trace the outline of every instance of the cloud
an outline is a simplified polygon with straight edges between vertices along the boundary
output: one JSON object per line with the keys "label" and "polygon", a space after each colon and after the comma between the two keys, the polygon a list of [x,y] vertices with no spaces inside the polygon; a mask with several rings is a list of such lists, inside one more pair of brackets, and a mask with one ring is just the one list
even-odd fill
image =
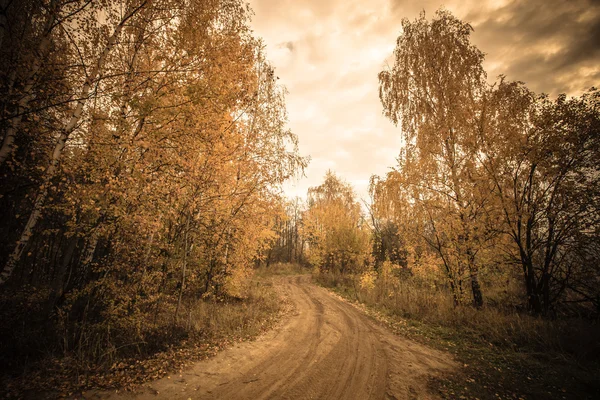
{"label": "cloud", "polygon": [[264,38],[268,56],[272,61],[282,82],[289,90],[287,102],[291,129],[299,136],[301,152],[313,158],[304,180],[288,185],[287,193],[304,195],[308,187],[320,184],[327,169],[332,169],[356,186],[359,196],[366,197],[367,183],[371,174],[383,174],[395,165],[401,144],[399,129],[382,116],[378,95],[377,75],[391,55],[401,28],[402,18],[415,19],[423,9],[429,18],[442,6],[474,27],[472,40],[486,55],[485,67],[491,81],[502,73],[510,80],[524,81],[529,88],[537,92],[579,94],[593,85],[597,85],[600,77],[600,2],[588,0],[447,0],[426,0],[418,2],[405,0],[250,0],[255,13],[252,24],[256,34]]}
{"label": "cloud", "polygon": [[554,94],[563,93],[577,94],[598,83],[600,76],[600,4],[587,0],[553,1],[529,0],[527,1],[513,1],[487,15],[480,11],[469,12],[464,19],[479,21],[474,25],[475,31],[473,37],[474,41],[487,55],[488,62],[494,65],[489,74],[493,77],[502,73],[510,79],[523,81],[534,91]]}
{"label": "cloud", "polygon": [[287,49],[291,54],[294,50],[294,42],[290,41],[286,41],[288,42],[283,42],[278,44],[277,47],[283,49]]}

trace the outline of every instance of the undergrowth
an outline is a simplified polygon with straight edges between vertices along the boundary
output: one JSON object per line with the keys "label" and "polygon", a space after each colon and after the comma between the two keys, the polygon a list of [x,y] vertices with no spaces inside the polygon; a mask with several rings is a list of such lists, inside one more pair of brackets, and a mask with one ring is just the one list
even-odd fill
{"label": "undergrowth", "polygon": [[481,310],[468,306],[455,306],[449,293],[420,285],[410,279],[394,285],[380,281],[369,287],[362,287],[357,277],[321,273],[314,276],[317,282],[356,304],[376,319],[384,323],[396,333],[453,353],[463,367],[453,375],[431,382],[432,388],[444,398],[485,399],[587,399],[600,398],[600,327],[597,322],[579,318],[555,320],[536,317],[511,307],[498,307],[492,298]]}
{"label": "undergrowth", "polygon": [[[179,370],[195,361],[209,357],[232,343],[251,339],[268,329],[274,324],[282,310],[282,298],[275,290],[270,279],[265,274],[251,281],[242,297],[228,297],[197,299],[184,299],[178,320],[174,321],[171,307],[164,307],[165,311],[152,321],[152,330],[144,333],[142,341],[130,339],[141,337],[139,332],[130,332],[115,326],[112,333],[112,340],[93,344],[103,357],[94,359],[79,353],[76,347],[69,351],[55,344],[62,332],[50,332],[54,337],[52,341],[41,336],[49,333],[44,327],[43,321],[38,321],[38,328],[25,330],[21,332],[7,332],[14,325],[4,319],[1,329],[3,359],[0,398],[53,398],[70,395],[92,388],[108,389],[113,388],[130,389],[142,383],[162,377],[170,371]],[[32,354],[30,359],[13,360],[9,357],[24,354],[29,349]],[[22,306],[30,312],[36,308],[31,304],[12,303],[16,307]],[[18,347],[10,351],[4,351],[16,343]],[[135,324],[128,324],[126,329],[135,329]],[[18,317],[19,311],[13,308],[13,314]],[[99,321],[99,325],[105,326],[106,321]],[[9,370],[10,365],[19,367]],[[100,338],[90,334],[90,338]]]}

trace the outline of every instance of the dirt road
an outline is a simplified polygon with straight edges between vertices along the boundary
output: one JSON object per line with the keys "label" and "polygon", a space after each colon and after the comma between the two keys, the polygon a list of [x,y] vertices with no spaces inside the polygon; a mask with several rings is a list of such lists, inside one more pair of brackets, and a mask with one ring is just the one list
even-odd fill
{"label": "dirt road", "polygon": [[324,289],[311,284],[308,276],[280,278],[279,283],[295,305],[295,311],[283,321],[279,327],[255,341],[237,345],[222,352],[212,359],[200,362],[182,374],[156,381],[134,393],[94,395],[87,398],[118,399],[340,399],[431,399],[437,397],[426,389],[428,378],[456,368],[449,355],[397,336],[371,320],[353,306],[337,298]]}

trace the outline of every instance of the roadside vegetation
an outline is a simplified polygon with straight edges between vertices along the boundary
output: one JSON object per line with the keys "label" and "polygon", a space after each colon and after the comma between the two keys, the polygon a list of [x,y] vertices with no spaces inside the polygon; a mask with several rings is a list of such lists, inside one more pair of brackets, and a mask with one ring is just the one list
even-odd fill
{"label": "roadside vegetation", "polygon": [[[51,348],[40,348],[40,344],[52,343],[49,338],[44,336],[48,332],[41,329],[34,331],[38,316],[30,314],[31,326],[17,332],[8,331],[14,326],[3,325],[0,330],[3,339],[11,337],[13,347],[3,354],[4,359],[11,361],[11,365],[3,364],[2,395],[8,398],[54,398],[75,395],[90,389],[112,389],[129,390],[145,383],[177,372],[199,360],[213,356],[222,349],[236,342],[254,339],[272,327],[287,309],[284,295],[275,290],[271,279],[272,273],[262,272],[260,276],[250,281],[240,297],[224,296],[188,301],[181,311],[184,316],[177,325],[173,324],[169,313],[165,312],[153,324],[154,330],[144,332],[144,342],[128,343],[119,348],[115,345],[122,336],[113,339],[105,338],[98,345],[98,353],[95,358],[75,348],[69,352],[57,353]],[[27,351],[40,352],[41,356],[29,359],[17,358]],[[117,325],[113,332],[123,335],[128,332],[119,332]],[[32,312],[28,305],[22,312]],[[19,365],[13,360],[21,360]]]}

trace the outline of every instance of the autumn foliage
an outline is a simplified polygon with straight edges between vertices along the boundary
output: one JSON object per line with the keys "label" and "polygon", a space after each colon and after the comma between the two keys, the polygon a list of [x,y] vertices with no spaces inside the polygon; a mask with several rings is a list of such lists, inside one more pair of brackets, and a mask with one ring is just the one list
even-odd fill
{"label": "autumn foliage", "polygon": [[253,37],[248,25],[250,11],[238,0],[29,1],[11,2],[5,11],[11,24],[2,24],[1,49],[2,148],[0,154],[1,206],[4,211],[0,231],[2,334],[2,366],[8,370],[50,353],[74,356],[81,362],[108,364],[121,355],[147,352],[189,331],[194,304],[200,299],[243,297],[253,266],[262,259],[275,236],[272,223],[281,212],[280,183],[303,169],[307,161],[298,155],[296,137],[287,127],[284,92],[265,57],[261,41]]}
{"label": "autumn foliage", "polygon": [[373,218],[397,226],[413,260],[429,259],[439,266],[457,305],[469,301],[480,308],[486,300],[480,280],[484,277],[488,286],[498,288],[513,280],[519,280],[524,291],[518,294],[531,312],[548,315],[575,310],[567,305],[580,304],[588,315],[598,315],[599,243],[600,212],[599,206],[600,150],[600,95],[595,88],[578,98],[537,96],[519,82],[509,82],[501,76],[496,83],[488,84],[482,67],[483,55],[469,40],[471,26],[440,10],[430,22],[423,15],[415,21],[403,20],[403,33],[398,39],[392,69],[380,72],[380,97],[386,116],[401,127],[405,144],[394,170],[382,178],[374,177],[371,185]]}

